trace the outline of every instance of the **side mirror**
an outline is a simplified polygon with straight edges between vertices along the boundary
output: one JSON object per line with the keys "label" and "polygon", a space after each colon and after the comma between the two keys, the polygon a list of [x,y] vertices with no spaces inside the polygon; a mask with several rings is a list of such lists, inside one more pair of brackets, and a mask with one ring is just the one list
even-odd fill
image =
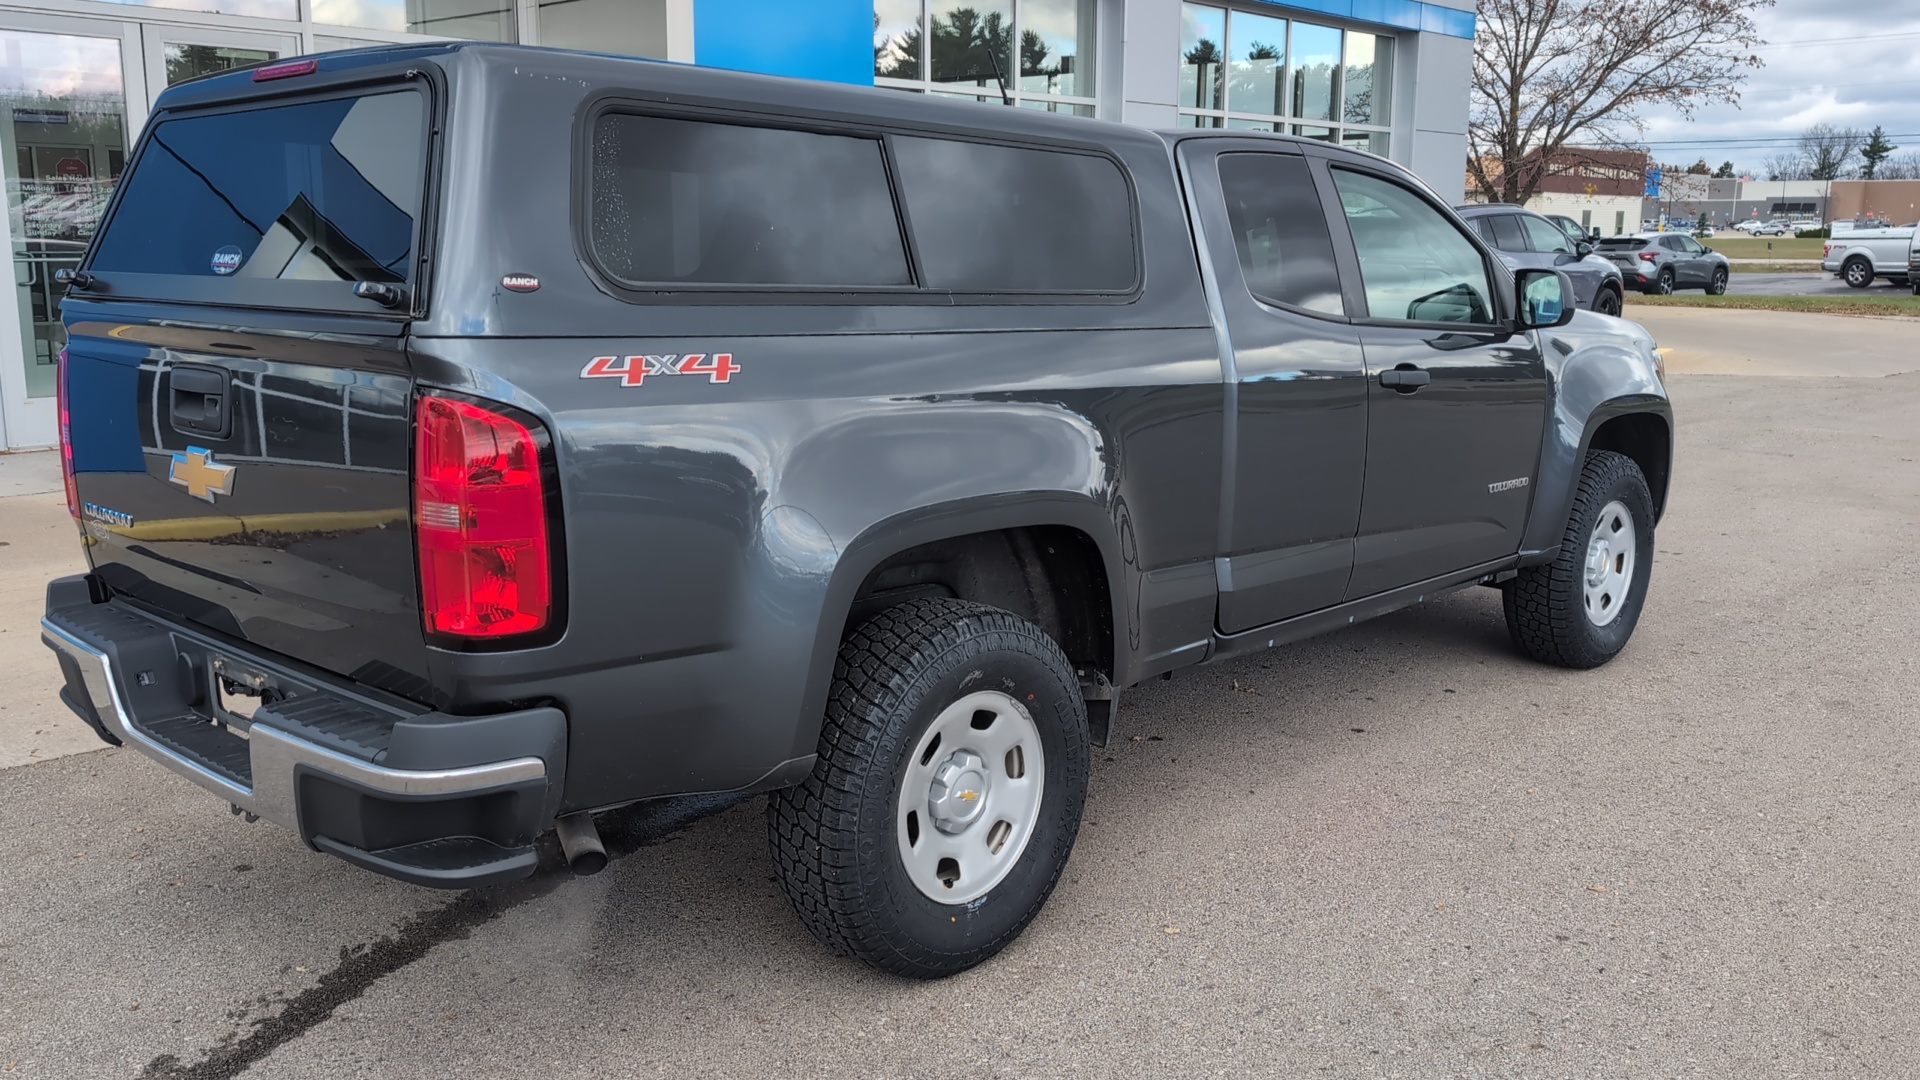
{"label": "side mirror", "polygon": [[1703,252],[1707,254],[1712,254],[1715,250],[1709,246],[1703,245]]}
{"label": "side mirror", "polygon": [[1525,269],[1516,273],[1520,329],[1546,329],[1564,325],[1572,320],[1576,303],[1572,280],[1562,271],[1546,269]]}
{"label": "side mirror", "polygon": [[1601,239],[1602,235],[1601,229],[1598,227],[1592,227],[1590,233],[1590,240],[1596,243]]}
{"label": "side mirror", "polygon": [[1583,259],[1592,254],[1595,249],[1595,245],[1588,241],[1582,240],[1575,243],[1575,252],[1576,256]]}

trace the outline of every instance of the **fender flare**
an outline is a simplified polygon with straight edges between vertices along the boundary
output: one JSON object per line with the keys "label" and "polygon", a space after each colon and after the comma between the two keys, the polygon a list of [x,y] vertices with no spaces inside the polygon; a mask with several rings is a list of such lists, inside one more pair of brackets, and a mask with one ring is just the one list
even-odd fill
{"label": "fender flare", "polygon": [[[1670,401],[1666,397],[1649,393],[1635,393],[1608,399],[1592,409],[1586,418],[1573,461],[1576,467],[1583,465],[1596,433],[1608,422],[1626,415],[1646,414],[1658,417],[1666,427],[1668,459],[1664,476],[1657,479],[1649,476],[1650,486],[1657,483],[1659,488],[1652,492],[1656,509],[1655,525],[1664,515],[1667,493],[1670,488],[1674,425]],[[1547,520],[1562,528],[1571,511],[1579,476],[1576,471],[1552,494],[1542,488],[1540,510],[1552,511],[1553,516]],[[1520,552],[1520,566],[1537,565],[1552,561],[1558,555],[1558,543]]]}
{"label": "fender flare", "polygon": [[834,664],[856,593],[876,567],[897,553],[932,542],[971,534],[1026,527],[1057,526],[1076,529],[1091,538],[1100,554],[1108,584],[1115,654],[1111,659],[1114,685],[1123,685],[1128,651],[1125,568],[1113,511],[1100,501],[1078,493],[1042,491],[979,496],[917,508],[874,522],[847,543],[837,559],[828,583],[814,634],[801,715],[796,726],[793,756],[811,755],[816,751]]}

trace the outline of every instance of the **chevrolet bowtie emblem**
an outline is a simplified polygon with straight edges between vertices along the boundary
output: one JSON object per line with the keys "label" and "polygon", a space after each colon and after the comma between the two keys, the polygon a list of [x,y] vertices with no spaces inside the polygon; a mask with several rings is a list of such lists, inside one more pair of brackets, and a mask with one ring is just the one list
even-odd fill
{"label": "chevrolet bowtie emblem", "polygon": [[186,488],[191,496],[212,504],[216,495],[232,495],[235,466],[213,462],[213,452],[203,448],[189,446],[186,451],[173,453],[169,473],[170,481]]}
{"label": "chevrolet bowtie emblem", "polygon": [[963,790],[958,793],[958,797],[962,800],[968,802],[976,801],[980,798],[980,794],[976,791],[970,790]]}

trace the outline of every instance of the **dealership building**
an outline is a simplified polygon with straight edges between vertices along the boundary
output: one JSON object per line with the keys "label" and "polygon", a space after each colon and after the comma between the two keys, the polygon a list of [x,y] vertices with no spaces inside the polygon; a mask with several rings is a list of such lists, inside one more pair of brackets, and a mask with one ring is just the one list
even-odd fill
{"label": "dealership building", "polygon": [[45,446],[56,441],[57,269],[74,266],[94,230],[147,113],[167,85],[210,72],[303,53],[448,38],[548,45],[933,94],[1160,127],[1196,126],[1286,132],[1369,150],[1410,166],[1452,203],[1462,197],[1474,0],[1302,0],[1287,4],[1161,0],[13,0],[0,0],[0,152],[9,207],[5,227],[15,263],[15,304],[0,304],[0,449]]}

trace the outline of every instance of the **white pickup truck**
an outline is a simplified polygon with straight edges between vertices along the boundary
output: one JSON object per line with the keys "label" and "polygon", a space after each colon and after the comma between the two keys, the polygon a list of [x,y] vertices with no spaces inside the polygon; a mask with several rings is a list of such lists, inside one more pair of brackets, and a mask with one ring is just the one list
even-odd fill
{"label": "white pickup truck", "polygon": [[1839,276],[1854,288],[1867,288],[1877,279],[1885,279],[1898,286],[1906,286],[1917,280],[1910,273],[1911,254],[1917,242],[1915,225],[1881,226],[1875,223],[1874,227],[1859,227],[1837,232],[1824,246],[1823,269]]}

